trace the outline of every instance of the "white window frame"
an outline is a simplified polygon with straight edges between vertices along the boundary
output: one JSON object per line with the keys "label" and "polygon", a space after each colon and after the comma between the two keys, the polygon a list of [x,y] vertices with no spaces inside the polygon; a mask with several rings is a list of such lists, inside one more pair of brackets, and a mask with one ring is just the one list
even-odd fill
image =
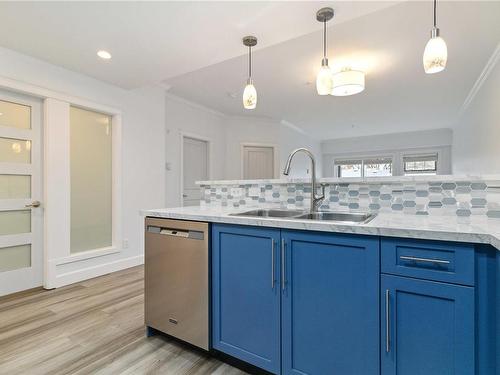
{"label": "white window frame", "polygon": [[[361,160],[361,177],[354,177],[357,178],[365,178],[364,174],[364,170],[365,160],[382,159],[390,159],[392,164],[392,176],[394,176],[395,164],[395,154],[376,154],[370,155],[364,154],[362,155],[353,155],[342,157],[337,157],[333,159],[333,163],[334,177],[339,178],[353,178],[351,177],[342,177],[338,175],[338,162],[347,161],[353,160],[353,161],[357,160]],[[388,176],[379,176],[382,177],[390,177]]]}
{"label": "white window frame", "polygon": [[417,159],[421,158],[421,160],[429,157],[433,157],[435,154],[435,163],[436,161],[435,167],[436,165],[435,170],[424,170],[418,171],[420,170],[410,171],[412,176],[413,175],[429,175],[429,172],[435,172],[434,176],[435,175],[438,175],[439,165],[439,155],[437,152],[433,153],[423,153],[419,152],[421,153],[411,153],[403,154],[402,157],[402,172],[405,176],[407,172],[405,166],[405,158],[413,158]]}

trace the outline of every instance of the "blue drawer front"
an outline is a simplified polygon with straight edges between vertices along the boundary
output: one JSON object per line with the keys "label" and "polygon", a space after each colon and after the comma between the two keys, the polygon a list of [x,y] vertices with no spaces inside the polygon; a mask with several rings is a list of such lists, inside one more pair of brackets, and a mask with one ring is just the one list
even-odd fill
{"label": "blue drawer front", "polygon": [[469,244],[436,241],[390,238],[383,238],[381,242],[382,252],[382,272],[385,273],[404,276],[473,286],[475,282],[475,263],[474,246]]}

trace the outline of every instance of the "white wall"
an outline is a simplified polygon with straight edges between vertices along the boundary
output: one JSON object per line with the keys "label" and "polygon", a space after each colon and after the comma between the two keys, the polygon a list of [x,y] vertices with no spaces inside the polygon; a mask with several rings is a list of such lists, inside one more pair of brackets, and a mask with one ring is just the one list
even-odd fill
{"label": "white wall", "polygon": [[[381,135],[334,139],[323,141],[321,145],[323,158],[323,176],[328,177],[333,176],[333,160],[339,158],[349,158],[355,156],[369,157],[374,156],[392,156],[394,160],[401,162],[403,153],[417,153],[438,152],[439,168],[439,174],[450,174],[452,169],[451,148],[453,137],[453,131],[450,129],[439,129],[432,130],[386,134]],[[400,162],[394,168],[394,175],[402,174]]]}
{"label": "white wall", "polygon": [[[321,175],[321,161],[320,142],[312,139],[303,133],[279,122],[255,117],[235,117],[224,115],[213,110],[185,100],[170,94],[166,94],[166,162],[171,170],[166,170],[166,207],[175,207],[181,205],[180,179],[181,175],[181,151],[180,146],[181,134],[207,139],[211,140],[210,179],[241,179],[241,143],[258,143],[276,146],[279,151],[279,175],[281,175],[283,167],[290,152],[294,149],[300,147],[306,147],[312,150],[316,157],[318,164],[318,176]],[[295,158],[290,175],[294,177],[306,176],[310,161],[304,155],[300,154]]]}
{"label": "white wall", "polygon": [[176,207],[181,205],[181,194],[180,190],[181,166],[181,134],[185,134],[209,139],[211,144],[210,151],[211,156],[210,161],[210,179],[225,179],[225,154],[226,150],[225,141],[225,129],[224,116],[213,111],[183,100],[174,96],[167,94],[165,103],[166,107],[166,161],[171,169],[166,171],[165,179],[166,207]]}
{"label": "white wall", "polygon": [[[321,161],[320,142],[309,137],[305,134],[293,129],[288,126],[276,121],[249,117],[229,117],[225,119],[227,124],[226,141],[226,179],[241,179],[242,174],[241,165],[241,143],[259,143],[271,145],[275,145],[279,150],[279,175],[281,175],[288,156],[294,149],[301,147],[309,148],[316,156],[318,176],[321,176]],[[307,176],[307,172],[310,167],[310,161],[304,154],[296,154],[289,177],[302,177]]]}
{"label": "white wall", "polygon": [[484,80],[481,86],[458,121],[454,129],[453,146],[453,174],[459,174],[500,174],[500,148],[499,144],[500,136],[500,65],[497,47],[496,60]]}
{"label": "white wall", "polygon": [[128,91],[42,61],[4,48],[0,48],[0,76],[61,93],[120,109],[122,113],[122,140],[123,144],[122,155],[122,228],[123,238],[128,240],[129,247],[121,250],[117,253],[95,258],[64,264],[57,268],[58,285],[98,275],[143,262],[143,238],[142,219],[139,215],[139,209],[165,206],[165,178],[164,180],[165,118],[164,89],[157,87],[150,87],[137,90]]}

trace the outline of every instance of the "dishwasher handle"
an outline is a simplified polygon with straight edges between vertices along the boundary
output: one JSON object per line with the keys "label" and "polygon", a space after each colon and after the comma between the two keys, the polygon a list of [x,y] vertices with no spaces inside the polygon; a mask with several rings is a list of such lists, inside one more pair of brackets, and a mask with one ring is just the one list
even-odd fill
{"label": "dishwasher handle", "polygon": [[204,232],[191,230],[179,229],[163,227],[149,225],[146,232],[157,234],[170,236],[191,239],[200,240],[204,240]]}

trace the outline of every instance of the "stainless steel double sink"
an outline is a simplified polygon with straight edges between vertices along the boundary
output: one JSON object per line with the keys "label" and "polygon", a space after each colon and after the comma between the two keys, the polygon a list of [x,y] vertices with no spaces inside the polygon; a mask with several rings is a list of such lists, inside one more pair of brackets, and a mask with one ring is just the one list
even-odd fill
{"label": "stainless steel double sink", "polygon": [[335,212],[331,211],[320,211],[311,213],[306,211],[298,210],[274,209],[256,209],[240,213],[230,214],[232,216],[252,217],[273,218],[305,220],[326,221],[337,222],[349,224],[365,224],[375,218],[376,214],[368,213]]}

